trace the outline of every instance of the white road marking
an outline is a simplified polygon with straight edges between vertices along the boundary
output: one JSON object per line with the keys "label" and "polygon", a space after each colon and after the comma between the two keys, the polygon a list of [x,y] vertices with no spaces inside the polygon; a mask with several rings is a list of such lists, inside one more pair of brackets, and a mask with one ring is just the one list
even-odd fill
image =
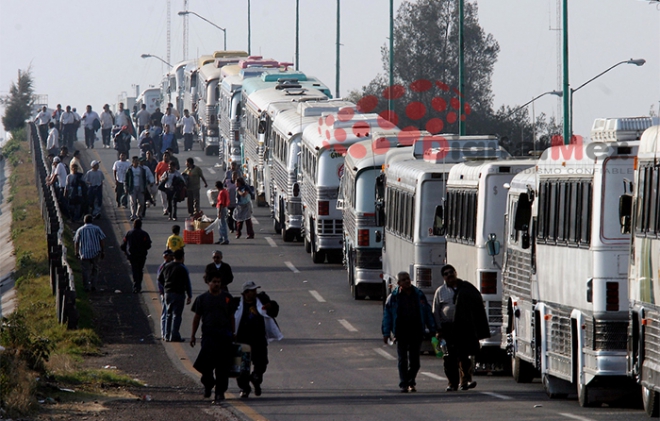
{"label": "white road marking", "polygon": [[287,261],[283,263],[294,273],[300,273],[300,272],[291,262]]}
{"label": "white road marking", "polygon": [[580,421],[596,421],[592,419],[580,416],[569,413],[558,413],[558,415],[561,415],[568,418]]}
{"label": "white road marking", "polygon": [[338,322],[350,332],[356,332],[359,331],[346,320],[344,319],[339,319]]}
{"label": "white road marking", "polygon": [[277,245],[274,240],[270,237],[264,237],[268,243],[271,247],[277,247]]}
{"label": "white road marking", "polygon": [[208,172],[212,174],[216,174],[216,171],[214,169],[210,168],[206,169],[208,170]]}
{"label": "white road marking", "polygon": [[317,301],[322,303],[327,301],[315,290],[310,290],[309,292]]}
{"label": "white road marking", "polygon": [[446,381],[447,379],[433,373],[427,372],[421,372],[420,374],[439,381]]}
{"label": "white road marking", "polygon": [[513,399],[511,397],[500,394],[493,392],[480,391],[479,393],[490,396],[500,399],[505,400],[509,400]]}
{"label": "white road marking", "polygon": [[396,360],[396,357],[393,356],[386,351],[380,348],[375,348],[374,351],[388,360]]}
{"label": "white road marking", "polygon": [[257,219],[256,219],[253,215],[251,219],[253,224],[258,225],[259,225],[259,223]]}
{"label": "white road marking", "polygon": [[199,162],[202,162],[202,158],[198,156],[193,157]]}

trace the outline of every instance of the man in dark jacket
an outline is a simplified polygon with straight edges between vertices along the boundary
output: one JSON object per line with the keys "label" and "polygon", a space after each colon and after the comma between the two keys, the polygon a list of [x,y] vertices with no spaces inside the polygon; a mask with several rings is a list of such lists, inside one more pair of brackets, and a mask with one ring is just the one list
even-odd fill
{"label": "man in dark jacket", "polygon": [[127,232],[122,243],[121,248],[125,253],[132,267],[133,283],[133,293],[140,293],[142,288],[143,272],[148,252],[151,246],[151,240],[149,234],[142,229],[142,219],[136,219],[133,223],[133,229]]}
{"label": "man in dark jacket", "polygon": [[220,276],[221,281],[221,285],[223,290],[228,291],[227,287],[233,280],[234,276],[230,265],[222,261],[223,253],[219,250],[215,250],[212,255],[213,262],[207,265],[205,271],[204,278],[206,282],[210,282],[214,275]]}
{"label": "man in dark jacket", "polygon": [[447,353],[444,357],[444,370],[448,380],[447,391],[456,391],[460,385],[461,390],[467,390],[476,387],[477,383],[472,380],[472,363],[470,357],[476,355],[480,348],[479,340],[490,337],[488,320],[483,303],[483,299],[480,292],[471,284],[458,278],[454,267],[446,264],[441,271],[445,282],[436,291],[433,303],[433,313],[438,330],[436,336],[440,339],[444,339],[447,344]]}
{"label": "man in dark jacket", "polygon": [[183,342],[179,332],[182,319],[182,315],[185,304],[190,304],[192,300],[192,288],[188,270],[184,263],[184,252],[182,248],[174,252],[174,261],[167,264],[161,272],[158,278],[158,282],[164,286],[166,309],[167,314],[166,319],[166,332],[165,337],[167,342]]}
{"label": "man in dark jacket", "polygon": [[387,298],[384,310],[382,325],[383,342],[387,344],[392,335],[397,344],[398,368],[400,381],[399,385],[401,393],[416,392],[416,376],[420,368],[420,354],[422,341],[426,332],[434,332],[436,328],[431,310],[424,293],[413,285],[408,272],[399,272],[397,276],[398,285]]}

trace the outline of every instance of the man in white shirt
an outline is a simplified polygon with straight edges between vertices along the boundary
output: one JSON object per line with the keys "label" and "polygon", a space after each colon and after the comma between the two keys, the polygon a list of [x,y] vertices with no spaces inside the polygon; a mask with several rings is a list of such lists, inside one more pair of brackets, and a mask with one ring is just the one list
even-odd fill
{"label": "man in white shirt", "polygon": [[98,114],[94,111],[92,111],[92,106],[87,104],[86,111],[82,117],[82,121],[84,125],[85,137],[85,141],[87,148],[94,148],[94,143],[96,136],[96,131],[94,127],[95,120],[100,122],[100,118]]}
{"label": "man in white shirt", "polygon": [[110,110],[108,104],[103,105],[103,111],[100,116],[103,147],[106,148],[110,148],[110,139],[112,127],[114,123],[114,116]]}
{"label": "man in white shirt", "polygon": [[[77,137],[78,129],[80,128],[81,124],[81,117],[77,112],[76,108],[74,107],[73,106],[72,111],[72,112],[74,116],[74,126],[73,137],[73,141],[77,141]],[[69,148],[73,149],[73,145],[70,145]]]}
{"label": "man in white shirt", "polygon": [[175,115],[172,114],[172,109],[168,107],[166,110],[166,112],[163,116],[161,120],[161,122],[163,126],[168,125],[170,129],[170,133],[175,133],[176,125],[177,120]]}
{"label": "man in white shirt", "polygon": [[41,142],[45,142],[48,135],[48,124],[51,119],[50,113],[47,112],[47,107],[43,106],[41,111],[37,115],[34,120],[38,127],[38,132]]}
{"label": "man in white shirt", "polygon": [[66,183],[67,172],[65,166],[61,162],[60,158],[56,156],[53,160],[51,173],[47,180],[47,185],[49,186],[54,185],[57,198],[60,207],[64,212],[68,208],[64,200],[64,194],[63,194]]}
{"label": "man in white shirt", "polygon": [[189,110],[185,109],[184,112],[184,116],[179,120],[179,124],[182,128],[184,139],[184,151],[188,151],[192,150],[193,144],[193,136],[194,130],[197,124],[195,118],[189,114]]}
{"label": "man in white shirt", "polygon": [[138,127],[138,133],[142,133],[146,125],[150,123],[150,114],[146,109],[146,104],[142,104],[141,106],[141,110],[136,114],[136,119]]}
{"label": "man in white shirt", "polygon": [[71,110],[71,106],[67,106],[66,111],[61,114],[60,119],[60,127],[62,131],[63,139],[63,145],[68,147],[69,149],[73,149],[73,144],[75,133],[75,116]]}
{"label": "man in white shirt", "polygon": [[126,209],[128,202],[128,198],[126,193],[125,184],[125,178],[127,170],[131,167],[131,163],[127,161],[127,156],[124,152],[120,154],[120,159],[116,161],[113,165],[113,171],[114,177],[116,184],[115,190],[116,194],[116,202],[118,208],[122,206]]}
{"label": "man in white shirt", "polygon": [[132,159],[131,165],[126,173],[125,180],[125,186],[130,198],[130,220],[133,221],[139,217],[143,217],[145,210],[145,190],[148,182],[145,169],[140,165],[138,156],[134,156]]}
{"label": "man in white shirt", "polygon": [[49,131],[48,136],[46,142],[46,147],[49,154],[58,155],[59,153],[59,132],[55,125],[54,121],[50,121],[48,124]]}
{"label": "man in white shirt", "polygon": [[115,125],[119,127],[128,126],[132,125],[131,124],[130,119],[124,109],[124,104],[125,103],[122,102],[118,103],[118,108],[117,112],[115,116]]}

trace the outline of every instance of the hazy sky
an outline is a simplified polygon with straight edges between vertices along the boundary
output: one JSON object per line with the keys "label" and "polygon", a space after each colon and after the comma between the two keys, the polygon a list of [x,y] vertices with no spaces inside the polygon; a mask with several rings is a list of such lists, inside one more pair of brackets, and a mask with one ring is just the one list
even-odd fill
{"label": "hazy sky", "polygon": [[[119,94],[158,85],[168,67],[155,59],[141,59],[140,54],[149,53],[167,60],[167,0],[114,0],[108,3],[97,0],[58,2],[42,0],[0,0],[0,95],[6,94],[19,69],[32,68],[37,93],[48,94],[50,107],[60,103],[83,109],[88,103],[98,110],[105,103],[115,103]],[[651,106],[657,111],[660,99],[660,9],[641,0],[580,0],[569,2],[570,79],[574,88],[617,62],[631,58],[645,58],[646,66],[622,65],[576,93],[574,99],[574,132],[587,136],[594,118],[647,115]],[[556,0],[479,0],[479,16],[482,27],[498,41],[501,49],[493,77],[494,106],[523,104],[535,96],[557,88]],[[341,95],[365,85],[382,69],[380,48],[387,42],[389,6],[388,0],[343,0],[341,6]],[[300,0],[300,70],[318,77],[335,91],[336,0]],[[251,53],[293,62],[295,51],[295,0],[251,0]],[[189,0],[189,9],[227,29],[227,49],[247,49],[247,0]],[[223,33],[195,16],[189,16],[189,58],[223,49]],[[183,60],[183,18],[176,13],[183,8],[183,0],[171,0],[171,64]],[[558,114],[557,99],[547,96],[536,101],[536,113]],[[395,11],[403,1],[395,0]]]}

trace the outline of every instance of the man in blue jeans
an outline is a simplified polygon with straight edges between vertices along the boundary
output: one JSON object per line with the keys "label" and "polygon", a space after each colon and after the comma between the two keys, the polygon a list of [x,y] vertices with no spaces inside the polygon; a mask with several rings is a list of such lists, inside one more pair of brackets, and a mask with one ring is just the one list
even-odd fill
{"label": "man in blue jeans", "polygon": [[416,376],[420,368],[420,357],[421,345],[426,331],[435,332],[435,322],[431,310],[424,293],[413,285],[408,272],[397,273],[398,285],[387,298],[384,310],[382,329],[383,341],[387,344],[392,334],[397,344],[398,368],[400,381],[399,385],[401,393],[416,392]]}
{"label": "man in blue jeans", "polygon": [[182,320],[182,313],[185,306],[191,304],[192,298],[192,288],[188,270],[184,263],[184,252],[182,248],[174,252],[174,261],[165,265],[158,278],[158,282],[163,285],[165,296],[165,304],[167,310],[165,340],[169,342],[184,342],[179,332]]}

